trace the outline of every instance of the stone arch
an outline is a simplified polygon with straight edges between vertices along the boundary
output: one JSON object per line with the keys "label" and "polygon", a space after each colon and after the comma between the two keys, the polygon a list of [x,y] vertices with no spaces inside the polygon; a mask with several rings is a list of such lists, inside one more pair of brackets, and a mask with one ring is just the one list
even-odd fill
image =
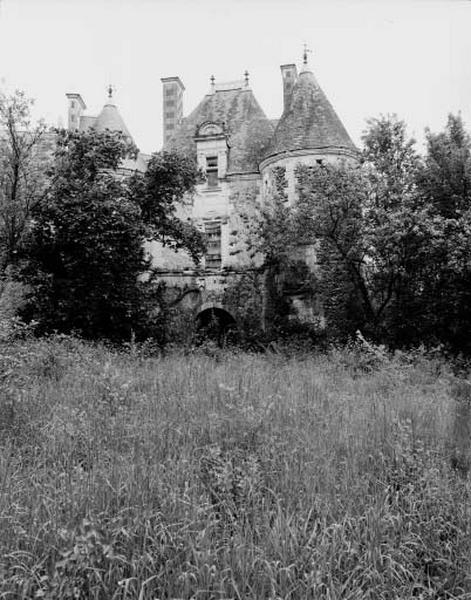
{"label": "stone arch", "polygon": [[205,336],[216,339],[221,346],[231,330],[234,331],[237,327],[237,322],[230,312],[220,303],[206,302],[201,307],[196,316],[197,331],[204,332]]}
{"label": "stone arch", "polygon": [[220,323],[226,326],[236,326],[236,320],[230,312],[220,303],[206,302],[200,308],[196,316],[197,320],[205,323],[212,318],[216,318]]}
{"label": "stone arch", "polygon": [[222,303],[211,299],[212,300],[207,300],[201,304],[199,308],[198,313],[199,314],[204,311],[211,309],[217,309],[222,310],[230,314],[230,313]]}

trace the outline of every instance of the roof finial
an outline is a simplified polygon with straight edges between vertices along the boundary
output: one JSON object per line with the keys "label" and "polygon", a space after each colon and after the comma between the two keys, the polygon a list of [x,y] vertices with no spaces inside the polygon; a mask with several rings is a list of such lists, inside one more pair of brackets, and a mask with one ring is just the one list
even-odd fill
{"label": "roof finial", "polygon": [[304,42],[303,57],[303,67],[307,67],[308,59],[308,53],[309,53],[313,52],[309,49],[307,44],[305,43]]}
{"label": "roof finial", "polygon": [[248,70],[245,70],[244,75],[245,83],[245,87],[249,87],[249,74]]}
{"label": "roof finial", "polygon": [[211,86],[211,93],[214,93],[215,91],[215,76],[213,75],[212,74],[210,78]]}
{"label": "roof finial", "polygon": [[110,83],[107,88],[108,98],[109,99],[111,100],[113,95],[113,93],[115,90],[114,86]]}

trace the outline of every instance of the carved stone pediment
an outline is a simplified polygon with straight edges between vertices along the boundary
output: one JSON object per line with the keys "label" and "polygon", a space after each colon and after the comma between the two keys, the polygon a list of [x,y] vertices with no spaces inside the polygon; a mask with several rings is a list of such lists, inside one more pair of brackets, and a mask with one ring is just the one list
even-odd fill
{"label": "carved stone pediment", "polygon": [[223,124],[214,122],[207,121],[198,126],[195,137],[199,138],[204,137],[224,136],[225,134]]}

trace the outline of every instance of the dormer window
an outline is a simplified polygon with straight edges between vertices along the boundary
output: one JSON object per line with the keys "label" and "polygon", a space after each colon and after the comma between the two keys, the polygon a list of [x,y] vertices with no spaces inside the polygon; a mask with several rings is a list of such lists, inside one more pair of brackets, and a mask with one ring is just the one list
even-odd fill
{"label": "dormer window", "polygon": [[218,187],[218,156],[207,156],[206,159],[206,172],[207,184],[209,188],[213,188]]}
{"label": "dormer window", "polygon": [[225,124],[207,121],[197,127],[194,138],[196,145],[198,165],[206,176],[206,187],[200,191],[210,192],[219,190],[226,176],[228,156],[229,151],[228,136],[224,129]]}

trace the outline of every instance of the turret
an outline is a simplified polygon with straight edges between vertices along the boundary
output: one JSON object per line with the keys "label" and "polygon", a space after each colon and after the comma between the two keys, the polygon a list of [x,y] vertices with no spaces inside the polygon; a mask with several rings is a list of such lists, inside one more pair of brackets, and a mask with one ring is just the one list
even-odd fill
{"label": "turret", "polygon": [[319,85],[308,64],[308,50],[305,46],[303,54],[303,64],[298,75],[294,64],[281,66],[283,80],[284,104],[283,114],[278,122],[272,139],[264,158],[259,165],[264,183],[264,189],[269,190],[274,174],[273,168],[279,167],[278,176],[282,171],[285,175],[287,188],[287,199],[291,201],[295,198],[296,188],[295,171],[298,164],[319,165],[325,162],[335,163],[342,161],[354,165],[358,160],[358,152],[341,121]]}

